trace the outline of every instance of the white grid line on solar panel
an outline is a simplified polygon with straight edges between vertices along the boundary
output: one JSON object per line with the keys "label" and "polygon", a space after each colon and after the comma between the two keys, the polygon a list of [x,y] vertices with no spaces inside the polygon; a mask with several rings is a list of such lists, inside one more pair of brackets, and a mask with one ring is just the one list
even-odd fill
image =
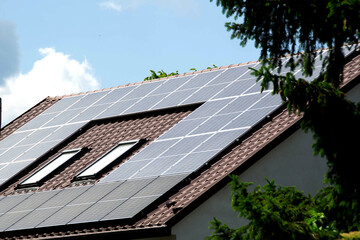
{"label": "white grid line on solar panel", "polygon": [[[215,84],[213,85],[212,83],[215,79],[220,78],[221,78],[221,75],[226,72],[227,68],[225,71],[222,71],[217,75],[211,79],[205,84],[196,91],[186,98],[181,102],[178,104],[181,105],[187,102],[188,100],[199,92],[207,87],[214,86],[223,86],[222,90],[223,89],[225,88],[229,85],[236,80],[241,78],[247,71],[246,70],[243,74],[229,82],[224,84],[225,83]],[[219,93],[219,91],[218,91],[215,93],[210,97],[206,99],[203,99],[203,101],[206,101],[210,99]],[[190,102],[187,104],[192,103],[194,102]]]}
{"label": "white grid line on solar panel", "polygon": [[54,140],[56,141],[40,142],[36,144],[30,146],[33,146],[24,151],[21,152],[23,153],[13,160],[14,161],[25,160],[29,160],[33,159],[34,160],[41,156],[62,141],[60,140]]}
{"label": "white grid line on solar panel", "polygon": [[29,160],[25,161],[21,161],[13,163],[5,164],[4,165],[6,166],[1,169],[0,170],[0,179],[1,179],[5,181],[7,180],[14,175],[19,172],[24,168],[29,165],[32,161],[33,160]]}
{"label": "white grid line on solar panel", "polygon": [[224,72],[223,68],[222,70],[218,70],[206,72],[199,74],[198,74],[186,83],[179,88],[178,90],[182,90],[196,88],[201,88],[206,85],[210,83],[213,80]]}
{"label": "white grid line on solar panel", "polygon": [[19,204],[25,200],[33,194],[35,193],[26,193],[28,194],[13,195],[9,195],[0,200],[0,214],[6,213],[9,212]]}
{"label": "white grid line on solar panel", "polygon": [[[116,101],[111,104],[105,109],[98,114],[92,119],[99,119],[111,117],[120,115],[128,109],[134,105],[138,102],[142,100],[145,96],[147,96],[152,92],[159,88],[165,81],[163,83],[159,84],[159,86],[154,89],[143,97],[135,101],[133,101],[134,99],[126,99],[127,96],[136,89],[140,86],[146,83],[141,84],[140,84],[131,90]],[[128,106],[123,109],[115,114],[111,114],[106,115],[106,111],[110,109],[116,105],[116,104],[121,102],[125,102],[126,101],[132,102]],[[147,84],[151,84],[149,83],[147,83]],[[114,92],[116,90],[115,88]],[[136,99],[138,98],[134,98]]]}
{"label": "white grid line on solar panel", "polygon": [[228,68],[218,77],[212,80],[211,85],[216,84],[228,83],[233,81],[237,81],[238,80],[247,74],[249,70],[249,67],[253,68],[260,64],[258,62],[256,63],[251,63],[244,65],[233,67]]}
{"label": "white grid line on solar panel", "polygon": [[[196,138],[200,136],[198,136],[186,137],[183,138],[164,152],[152,160],[146,165],[142,167],[139,171],[130,176],[129,179],[134,179],[135,176],[142,170],[148,167],[158,159],[162,156],[167,157],[171,157],[181,155],[180,153],[178,154],[163,155],[165,154],[169,151],[174,151],[173,147],[174,148],[176,148],[176,145],[179,144],[175,150],[176,151],[186,154],[184,157],[185,157],[195,151],[201,144],[203,142],[207,141],[210,138],[215,134],[203,134],[201,136],[208,135],[203,138]],[[187,143],[186,142],[186,140],[190,140],[189,139],[193,141],[191,145],[194,147],[196,147],[187,152],[185,151],[183,151],[181,144]],[[198,141],[202,142],[197,144],[196,140],[199,139]],[[189,150],[188,146],[186,149]],[[145,177],[149,177],[151,176],[147,176]],[[160,174],[161,175],[156,175],[158,176],[162,175]],[[183,142],[180,141],[185,141]]]}
{"label": "white grid line on solar panel", "polygon": [[[207,119],[201,124],[188,133],[186,134],[189,135],[190,135],[198,129],[209,121],[214,117],[220,115],[216,115],[219,113],[227,107],[238,99],[242,97],[243,96],[240,96],[233,99],[233,100],[229,102],[221,108],[211,116]],[[248,110],[249,109],[254,105],[257,103],[268,94],[270,94],[270,92],[269,92],[266,94],[261,98],[257,101],[252,104],[243,110],[244,111]],[[231,123],[232,120],[233,119],[229,119]],[[221,124],[226,124],[223,122],[221,122]],[[221,127],[220,129],[217,130],[221,130]]]}

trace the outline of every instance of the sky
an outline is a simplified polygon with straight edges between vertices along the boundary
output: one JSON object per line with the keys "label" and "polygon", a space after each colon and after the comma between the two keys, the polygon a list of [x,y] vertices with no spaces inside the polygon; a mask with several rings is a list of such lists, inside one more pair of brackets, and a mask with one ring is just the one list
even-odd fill
{"label": "sky", "polygon": [[2,100],[2,127],[6,124],[48,96],[55,96],[112,87],[140,81],[151,74],[149,70],[184,73],[191,72],[191,68],[201,70],[213,65],[222,66],[258,60],[259,52],[251,42],[244,49],[236,39],[230,40],[230,34],[224,26],[225,22],[232,21],[223,15],[220,7],[208,0],[31,0],[0,0],[0,96]]}

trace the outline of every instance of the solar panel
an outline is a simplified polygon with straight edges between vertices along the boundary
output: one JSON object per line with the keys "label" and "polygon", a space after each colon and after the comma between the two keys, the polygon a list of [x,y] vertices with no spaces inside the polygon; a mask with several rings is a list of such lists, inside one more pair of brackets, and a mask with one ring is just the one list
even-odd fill
{"label": "solar panel", "polygon": [[95,118],[98,119],[109,117],[112,117],[120,115],[123,111],[130,107],[139,100],[137,99],[130,99],[132,100],[128,100],[120,101],[116,103],[110,107],[105,111]]}
{"label": "solar panel", "polygon": [[176,106],[179,104],[191,95],[198,89],[194,88],[192,89],[190,89],[179,91],[174,92],[170,94],[156,105],[151,108],[153,109],[158,109],[172,107]]}
{"label": "solar panel", "polygon": [[208,138],[212,135],[207,134],[205,135],[203,135],[186,137],[182,139],[176,144],[163,154],[162,156],[166,156],[179,155],[188,153],[192,151]]}
{"label": "solar panel", "polygon": [[81,194],[90,188],[92,186],[84,186],[80,187],[76,187],[68,188],[60,190],[52,190],[58,194],[55,195],[39,207],[42,208],[48,208],[63,207],[76,198]]}
{"label": "solar panel", "polygon": [[159,94],[161,95],[157,95],[147,96],[143,98],[136,103],[128,109],[123,112],[123,114],[135,113],[139,112],[146,111],[167,96],[167,94]]}
{"label": "solar panel", "polygon": [[6,180],[22,170],[25,167],[29,165],[29,164],[33,162],[30,160],[31,161],[17,162],[11,163],[6,165],[5,167],[0,169],[0,179],[2,179]]}
{"label": "solar panel", "polygon": [[219,70],[217,71],[213,71],[205,73],[199,74],[194,77],[187,82],[178,89],[179,91],[182,90],[195,88],[199,88],[209,83],[213,79],[223,72],[223,70]]}
{"label": "solar panel", "polygon": [[68,109],[86,108],[87,107],[93,104],[97,101],[101,99],[103,97],[111,91],[100,91],[102,92],[90,93],[92,94],[87,94],[82,98],[74,104],[69,107]]}
{"label": "solar panel", "polygon": [[178,137],[185,136],[197,127],[207,119],[208,118],[196,118],[198,119],[183,120],[181,121],[172,128],[166,132],[161,136],[157,139],[164,139]]}
{"label": "solar panel", "polygon": [[208,117],[213,115],[219,111],[232,101],[235,99],[233,98],[231,99],[225,99],[219,100],[209,101],[203,104],[189,115],[184,119],[186,120],[198,118]]}
{"label": "solar panel", "polygon": [[89,107],[74,118],[71,121],[70,119],[70,123],[85,121],[91,120],[101,113],[111,105],[110,103],[108,104],[98,105]]}
{"label": "solar panel", "polygon": [[2,214],[10,211],[16,206],[27,198],[32,195],[31,192],[30,194],[12,195],[7,196],[0,201],[0,214]]}
{"label": "solar panel", "polygon": [[77,101],[83,97],[84,97],[83,95],[79,95],[77,96],[67,97],[63,98],[57,102],[49,108],[42,113],[42,114],[55,113],[61,112],[68,108],[72,105],[76,103]]}
{"label": "solar panel", "polygon": [[249,95],[241,96],[236,99],[219,112],[218,114],[226,114],[240,112],[247,110],[250,106],[254,104],[262,98],[260,97],[264,97],[266,95],[262,94],[251,94],[253,95]]}
{"label": "solar panel", "polygon": [[24,211],[36,209],[38,207],[49,199],[57,194],[57,191],[45,191],[43,192],[37,192],[33,194],[20,203],[15,207],[10,211],[14,212],[19,211]]}
{"label": "solar panel", "polygon": [[44,127],[54,126],[58,125],[62,125],[68,122],[82,111],[85,109],[83,108],[79,109],[75,109],[67,110],[62,112],[50,121],[45,124],[44,123]]}
{"label": "solar panel", "polygon": [[157,82],[145,83],[141,84],[136,88],[124,97],[126,98],[124,99],[128,99],[139,98],[143,97],[147,95],[151,92],[155,90],[155,89],[164,82],[161,81],[155,81]]}
{"label": "solar panel", "polygon": [[8,228],[7,231],[19,230],[24,229],[34,228],[46,219],[48,218],[60,209],[62,207],[55,207],[51,208],[40,208],[33,211],[24,216],[20,216],[22,217],[15,223]]}
{"label": "solar panel", "polygon": [[5,152],[0,156],[0,163],[8,163],[13,161],[16,159],[31,147],[34,145],[25,145],[27,146],[22,146],[11,148]]}
{"label": "solar panel", "polygon": [[143,179],[127,180],[120,185],[111,192],[101,199],[101,201],[112,201],[122,199],[127,199],[133,196],[134,195],[154,180],[156,178],[145,178]]}
{"label": "solar panel", "polygon": [[272,112],[276,107],[270,107],[268,108],[264,108],[252,110],[247,111],[240,115],[230,123],[223,128],[225,129],[231,129],[244,127],[248,127],[252,126],[258,122]]}
{"label": "solar panel", "polygon": [[152,160],[154,161],[149,162],[149,164],[144,167],[136,174],[132,177],[132,179],[141,178],[151,177],[155,177],[159,176],[183,157],[185,155],[175,155],[177,156],[163,157],[159,158]]}
{"label": "solar panel", "polygon": [[31,212],[32,211],[24,211],[22,212],[14,212],[6,213],[0,217],[0,231],[4,231],[5,230],[12,225],[18,221]]}
{"label": "solar panel", "polygon": [[60,127],[50,127],[52,128],[37,129],[37,130],[33,132],[20,142],[18,145],[26,145],[33,144],[40,141],[45,138],[47,137],[59,128]]}
{"label": "solar panel", "polygon": [[16,131],[19,132],[34,129],[35,129],[39,128],[59,114],[60,113],[52,113],[48,114],[42,114],[37,116],[32,120],[28,122],[23,126],[19,129]]}
{"label": "solar panel", "polygon": [[53,141],[49,142],[44,142],[40,143],[29,149],[22,155],[15,160],[17,161],[21,160],[36,159],[41,156],[52,148],[56,146],[60,141]]}
{"label": "solar panel", "polygon": [[220,151],[214,150],[213,151],[199,152],[191,153],[184,158],[179,162],[164,173],[163,174],[163,175],[167,175],[183,173],[190,173],[196,170],[200,167],[207,162],[219,152]]}
{"label": "solar panel", "polygon": [[227,86],[226,82],[225,84],[212,85],[201,88],[187,99],[181,103],[184,104],[190,104],[202,102],[206,101],[210,99],[218,93],[220,89],[222,89]]}
{"label": "solar panel", "polygon": [[242,94],[248,89],[254,85],[255,83],[253,79],[248,79],[250,80],[245,80],[237,81],[233,82],[229,85],[222,91],[213,98],[223,98],[235,96],[238,96]]}
{"label": "solar panel", "polygon": [[68,137],[84,126],[87,123],[77,123],[75,124],[68,124],[63,126],[59,128],[50,135],[43,140],[47,142],[58,140],[62,140]]}
{"label": "solar panel", "polygon": [[188,76],[184,77],[178,77],[167,80],[160,86],[152,92],[151,91],[150,95],[155,95],[160,94],[173,92],[177,89],[182,85],[186,83],[190,78],[194,77],[195,76]]}
{"label": "solar panel", "polygon": [[261,108],[265,108],[274,106],[278,106],[282,104],[282,101],[280,96],[278,95],[273,95],[269,92],[266,96],[262,96],[264,97],[257,103],[250,108],[252,109]]}
{"label": "solar panel", "polygon": [[139,170],[140,169],[150,162],[147,160],[143,160],[145,161],[128,161],[120,165],[116,170],[112,172],[102,180],[100,181],[103,182],[107,182],[124,180],[129,179],[132,175],[136,174]]}
{"label": "solar panel", "polygon": [[53,214],[48,218],[38,225],[37,227],[44,227],[53,226],[64,225],[66,224],[76,217],[92,205],[90,202],[86,204],[72,205],[68,205],[62,208]]}
{"label": "solar panel", "polygon": [[99,105],[113,103],[117,102],[125,96],[135,88],[139,86],[130,86],[128,87],[124,87],[115,89],[102,98],[97,102],[94,104]]}
{"label": "solar panel", "polygon": [[148,197],[131,198],[122,203],[122,204],[113,210],[107,215],[103,218],[102,217],[101,221],[109,220],[118,219],[132,218],[134,216],[150,204],[160,196],[146,196]]}
{"label": "solar panel", "polygon": [[217,131],[223,128],[225,124],[229,123],[230,122],[237,117],[240,113],[229,113],[231,114],[227,114],[217,115],[210,118],[191,133],[192,134],[199,134],[213,132]]}
{"label": "solar panel", "polygon": [[34,132],[32,130],[31,132],[27,132],[17,133],[12,134],[7,137],[0,142],[0,149],[7,148],[9,148],[15,145],[24,139],[30,134]]}
{"label": "solar panel", "polygon": [[89,203],[93,203],[98,201],[106,195],[117,187],[123,183],[121,182],[115,182],[117,183],[112,183],[100,184],[94,185],[84,192],[79,196],[77,198],[70,202],[70,205],[79,204]]}
{"label": "solar panel", "polygon": [[227,69],[219,76],[213,80],[212,79],[211,84],[227,83],[238,79],[242,76],[247,72],[252,71],[248,68],[251,67],[253,67],[257,64],[248,64],[250,65],[245,65],[237,67]]}
{"label": "solar panel", "polygon": [[94,222],[98,221],[104,217],[112,211],[117,207],[126,201],[126,199],[119,199],[121,200],[107,201],[100,201],[94,204],[87,209],[67,224],[74,224],[90,222]]}

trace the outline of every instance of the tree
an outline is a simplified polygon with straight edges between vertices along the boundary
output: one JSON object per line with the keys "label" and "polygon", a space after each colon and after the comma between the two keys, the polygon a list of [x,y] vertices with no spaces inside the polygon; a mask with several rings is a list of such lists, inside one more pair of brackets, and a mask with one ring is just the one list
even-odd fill
{"label": "tree", "polygon": [[[357,48],[360,34],[360,0],[306,0],[302,1],[286,0],[216,0],[217,5],[222,7],[222,11],[228,17],[233,17],[235,21],[224,24],[233,38],[239,39],[242,46],[246,45],[250,39],[254,41],[256,47],[261,49],[260,57],[261,69],[254,70],[254,74],[260,82],[263,90],[273,86],[273,94],[279,94],[287,105],[289,112],[303,115],[301,126],[305,131],[311,131],[314,137],[314,153],[326,157],[328,166],[326,181],[330,186],[323,190],[316,198],[316,205],[338,229],[347,231],[360,229],[360,192],[360,182],[357,177],[360,164],[357,147],[358,143],[357,139],[360,134],[360,104],[347,100],[341,89],[344,66],[346,62],[344,51],[346,47]],[[299,67],[303,76],[307,77],[313,74],[315,58],[320,55],[322,62],[321,72],[311,83],[302,77],[296,78],[294,72]],[[285,67],[289,67],[289,72],[284,76],[279,73]],[[287,54],[290,61],[284,63],[283,58]],[[327,48],[326,54],[322,51],[316,50]]]}

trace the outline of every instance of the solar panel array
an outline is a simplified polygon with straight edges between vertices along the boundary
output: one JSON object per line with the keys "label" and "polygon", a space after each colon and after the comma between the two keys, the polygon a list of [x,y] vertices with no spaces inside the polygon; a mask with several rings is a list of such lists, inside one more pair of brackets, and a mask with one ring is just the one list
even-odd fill
{"label": "solar panel array", "polygon": [[[4,182],[32,162],[68,137],[90,121],[99,119],[197,103],[203,104],[177,124],[94,186],[75,187],[61,190],[3,197],[0,201],[0,231],[14,230],[119,219],[132,218],[187,176],[198,169],[222,151],[226,147],[279,107],[282,103],[278,95],[272,96],[269,89],[260,94],[260,87],[249,69],[259,67],[258,62],[245,65],[152,82],[64,98],[0,142],[0,184]],[[317,70],[322,65],[319,58],[315,65]]]}

